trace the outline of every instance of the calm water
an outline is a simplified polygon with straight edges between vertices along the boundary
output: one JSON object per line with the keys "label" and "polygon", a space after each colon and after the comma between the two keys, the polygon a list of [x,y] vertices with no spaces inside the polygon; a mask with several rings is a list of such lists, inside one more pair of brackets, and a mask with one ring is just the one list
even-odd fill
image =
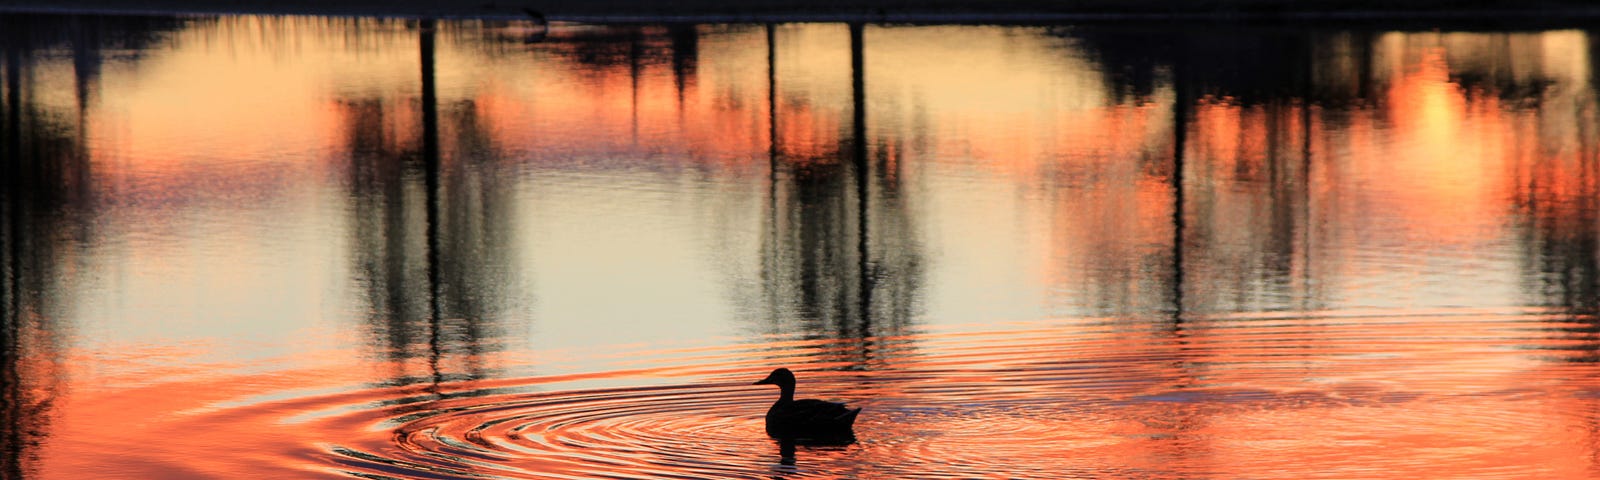
{"label": "calm water", "polygon": [[[1154,26],[557,25],[547,30],[516,21],[417,21],[295,17],[155,18],[0,16],[4,313],[0,350],[0,478],[1295,478],[1600,478],[1600,104],[1596,100],[1596,35],[1580,30],[1510,32]],[[777,391],[749,384],[777,365],[799,370],[801,394],[865,406],[850,445],[780,445],[764,436],[761,417]]]}

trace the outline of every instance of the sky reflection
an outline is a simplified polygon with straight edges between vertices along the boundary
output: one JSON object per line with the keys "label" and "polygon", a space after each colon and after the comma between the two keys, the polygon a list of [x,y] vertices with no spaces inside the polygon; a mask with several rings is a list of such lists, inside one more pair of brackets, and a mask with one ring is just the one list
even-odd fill
{"label": "sky reflection", "polygon": [[[803,365],[823,395],[848,396],[877,412],[859,446],[796,452],[799,474],[925,474],[941,461],[973,476],[997,471],[966,448],[1014,459],[1016,471],[1183,477],[1362,476],[1368,470],[1421,474],[1581,476],[1591,468],[1596,306],[1600,306],[1593,45],[1587,31],[1507,32],[1149,29],[1133,26],[559,25],[535,39],[520,22],[442,22],[294,17],[150,18],[3,16],[5,318],[0,373],[5,477],[113,471],[116,449],[200,427],[240,437],[267,430],[253,454],[235,457],[203,436],[165,445],[123,471],[136,475],[231,475],[266,467],[323,474],[424,471],[597,474],[562,446],[598,445],[620,474],[683,466],[683,474],[768,474],[756,464],[711,471],[629,440],[676,446],[665,426],[702,433],[702,447],[744,460],[774,457],[753,423],[765,398],[729,383],[776,363]],[[1005,433],[989,443],[963,433],[977,424]],[[440,467],[432,447],[477,460]],[[352,434],[389,427],[404,441]],[[480,445],[463,431],[503,434]],[[461,453],[461,442],[506,450]],[[939,403],[976,404],[966,417]],[[1288,471],[1275,455],[1304,462]],[[731,412],[695,415],[704,404]]]}

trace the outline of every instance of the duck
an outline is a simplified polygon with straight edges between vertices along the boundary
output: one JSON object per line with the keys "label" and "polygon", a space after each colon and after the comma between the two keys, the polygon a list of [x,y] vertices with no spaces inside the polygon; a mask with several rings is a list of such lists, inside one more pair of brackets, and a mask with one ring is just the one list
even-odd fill
{"label": "duck", "polygon": [[777,368],[764,378],[753,385],[777,385],[780,389],[780,396],[765,415],[766,431],[770,437],[781,439],[813,439],[853,437],[853,424],[861,408],[849,408],[846,404],[813,399],[794,400],[796,376],[788,368]]}

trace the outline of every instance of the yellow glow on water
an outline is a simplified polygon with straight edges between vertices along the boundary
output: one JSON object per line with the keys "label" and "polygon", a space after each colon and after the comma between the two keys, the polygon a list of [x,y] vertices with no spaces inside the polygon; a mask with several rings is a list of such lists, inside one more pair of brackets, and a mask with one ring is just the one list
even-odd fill
{"label": "yellow glow on water", "polygon": [[[325,27],[317,21],[232,16],[201,28],[181,30],[168,40],[181,47],[155,51],[134,70],[114,72],[127,77],[109,77],[100,82],[102,112],[90,128],[116,152],[135,152],[141,156],[123,166],[154,169],[177,162],[206,164],[221,159],[244,159],[249,163],[269,161],[296,162],[324,160],[316,157],[336,144],[337,117],[326,101],[348,89],[376,89],[380,95],[414,94],[418,83],[414,35],[388,35],[369,45],[356,47],[335,36],[313,34]],[[376,79],[381,82],[375,85],[360,85]]]}
{"label": "yellow glow on water", "polygon": [[1483,161],[1492,159],[1492,152],[1482,151],[1484,138],[1468,138],[1463,123],[1492,116],[1483,115],[1469,119],[1464,91],[1448,78],[1449,68],[1445,63],[1442,49],[1432,48],[1423,51],[1421,58],[1404,73],[1390,89],[1389,101],[1398,107],[1389,111],[1395,130],[1406,132],[1411,141],[1398,153],[1399,167],[1414,165],[1428,175],[1405,176],[1419,183],[1428,182],[1446,190],[1441,193],[1461,192],[1460,196],[1442,199],[1446,205],[1458,205],[1465,196],[1475,197],[1482,184]]}
{"label": "yellow glow on water", "polygon": [[[869,47],[865,53],[875,126],[903,138],[917,128],[940,142],[926,147],[930,154],[969,157],[981,165],[1025,176],[1039,175],[1061,161],[1060,154],[1073,155],[1072,161],[1093,161],[1097,158],[1118,158],[1140,149],[1167,126],[1149,120],[1152,109],[1159,116],[1165,109],[1113,102],[1097,68],[1063,40],[1031,30],[1005,31],[973,27],[946,27],[869,29],[865,34]],[[899,123],[906,118],[917,118],[925,124]]]}

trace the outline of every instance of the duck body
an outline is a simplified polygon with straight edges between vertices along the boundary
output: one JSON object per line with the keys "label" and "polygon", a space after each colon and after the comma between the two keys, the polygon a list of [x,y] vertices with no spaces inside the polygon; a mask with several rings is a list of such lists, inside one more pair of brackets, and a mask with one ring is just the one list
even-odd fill
{"label": "duck body", "polygon": [[780,368],[756,384],[774,384],[780,387],[780,398],[769,409],[765,417],[766,431],[770,437],[784,439],[813,439],[853,437],[853,424],[861,408],[848,408],[845,404],[813,399],[794,400],[795,377],[788,369]]}
{"label": "duck body", "polygon": [[766,413],[766,430],[769,436],[780,438],[825,438],[853,435],[853,423],[861,408],[850,409],[844,404],[812,399],[803,399],[788,402],[780,401],[774,404]]}

